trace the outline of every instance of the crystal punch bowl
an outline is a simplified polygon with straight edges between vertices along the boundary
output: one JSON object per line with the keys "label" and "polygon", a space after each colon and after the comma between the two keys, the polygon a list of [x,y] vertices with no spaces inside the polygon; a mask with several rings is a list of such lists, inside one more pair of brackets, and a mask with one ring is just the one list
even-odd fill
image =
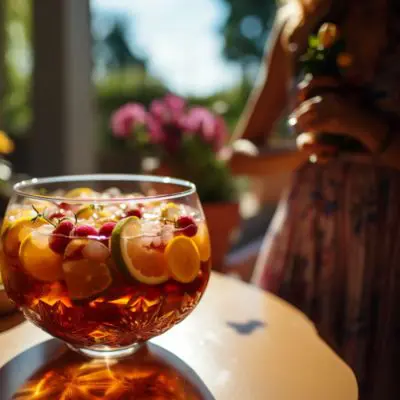
{"label": "crystal punch bowl", "polygon": [[122,175],[89,175],[37,179],[21,182],[14,187],[14,193],[7,210],[1,233],[1,272],[7,294],[20,308],[28,319],[48,333],[64,341],[73,349],[92,357],[117,356],[129,355],[142,343],[166,331],[185,318],[198,304],[207,286],[211,270],[209,236],[203,212],[193,184],[177,179],[146,176]]}

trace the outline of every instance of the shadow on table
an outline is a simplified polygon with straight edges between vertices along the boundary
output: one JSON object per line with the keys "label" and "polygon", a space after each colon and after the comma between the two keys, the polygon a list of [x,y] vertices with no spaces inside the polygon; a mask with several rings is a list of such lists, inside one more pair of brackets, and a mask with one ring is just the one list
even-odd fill
{"label": "shadow on table", "polygon": [[2,333],[6,331],[15,327],[25,321],[25,318],[21,312],[17,311],[14,312],[6,315],[1,315],[0,318],[0,333]]}
{"label": "shadow on table", "polygon": [[83,400],[154,399],[214,400],[213,396],[193,370],[175,355],[153,344],[148,344],[139,349],[133,356],[122,360],[90,360],[70,350],[63,344],[54,339],[32,348],[19,355],[0,369],[0,399],[5,400],[13,399],[26,400],[34,398],[38,400]]}

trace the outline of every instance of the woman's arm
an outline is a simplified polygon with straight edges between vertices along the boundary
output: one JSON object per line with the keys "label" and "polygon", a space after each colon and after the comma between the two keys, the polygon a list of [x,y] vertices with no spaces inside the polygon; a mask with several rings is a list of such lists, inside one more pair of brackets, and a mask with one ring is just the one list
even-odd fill
{"label": "woman's arm", "polygon": [[259,176],[267,175],[275,173],[291,172],[299,167],[307,161],[309,157],[308,153],[291,150],[278,150],[280,151],[269,152],[264,154],[260,154],[256,156],[244,153],[234,153],[231,159],[230,164],[231,171],[234,175]]}
{"label": "woman's arm", "polygon": [[[289,15],[283,8],[278,13],[270,38],[258,83],[253,91],[235,132],[232,137],[232,144],[239,139],[245,139],[255,142],[265,141],[274,127],[277,121],[288,104],[289,86],[292,75],[291,66],[291,59],[284,36],[285,28]],[[260,176],[272,173],[289,172],[295,169],[307,160],[308,156],[304,153],[293,150],[286,150],[253,154],[233,150],[230,161],[230,166],[234,174]]]}
{"label": "woman's arm", "polygon": [[244,112],[232,137],[232,142],[240,138],[252,140],[263,139],[270,133],[279,117],[280,117],[288,101],[288,86],[290,79],[290,62],[283,35],[285,25],[287,21],[287,17],[283,10],[279,10],[267,46],[266,55],[263,61],[259,78],[255,88],[251,94]]}

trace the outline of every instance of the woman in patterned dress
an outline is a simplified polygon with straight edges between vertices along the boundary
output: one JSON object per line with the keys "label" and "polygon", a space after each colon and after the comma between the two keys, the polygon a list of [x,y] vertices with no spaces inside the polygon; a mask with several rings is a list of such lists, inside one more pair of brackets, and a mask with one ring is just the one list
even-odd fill
{"label": "woman in patterned dress", "polygon": [[[400,380],[396,374],[400,369],[400,5],[398,0],[287,0],[278,12],[265,59],[265,70],[250,100],[235,136],[258,142],[260,138],[267,138],[284,110],[296,103],[291,111],[291,121],[298,134],[298,152],[286,151],[254,155],[233,152],[230,162],[233,172],[250,175],[293,170],[292,182],[281,202],[268,232],[256,267],[255,280],[260,286],[283,297],[305,312],[315,323],[321,335],[354,370],[359,380],[361,399],[400,400]],[[306,49],[309,35],[330,18],[334,9],[344,11],[338,26],[353,59],[349,72],[355,82],[364,88],[362,99],[356,92],[344,95],[330,91],[321,91],[317,96],[309,94],[328,84],[323,78],[300,82],[293,100],[291,88],[299,80],[296,72],[299,58]],[[361,142],[364,152],[343,152],[326,163],[308,163],[309,151],[317,154],[325,148],[318,142],[320,132],[343,135]]]}

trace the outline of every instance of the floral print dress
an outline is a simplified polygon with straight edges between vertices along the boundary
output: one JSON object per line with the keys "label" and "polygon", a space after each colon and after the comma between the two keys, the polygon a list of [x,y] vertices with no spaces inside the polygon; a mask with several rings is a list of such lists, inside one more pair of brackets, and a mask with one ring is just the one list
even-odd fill
{"label": "floral print dress", "polygon": [[[400,171],[379,164],[372,155],[343,155],[328,164],[306,164],[294,174],[291,185],[281,202],[267,234],[256,268],[256,281],[262,287],[283,297],[306,313],[315,323],[321,335],[354,370],[359,382],[361,399],[385,400],[400,399]],[[375,103],[381,110],[396,115],[400,121],[400,4],[392,2],[387,49],[383,55],[374,82],[368,90]]]}

